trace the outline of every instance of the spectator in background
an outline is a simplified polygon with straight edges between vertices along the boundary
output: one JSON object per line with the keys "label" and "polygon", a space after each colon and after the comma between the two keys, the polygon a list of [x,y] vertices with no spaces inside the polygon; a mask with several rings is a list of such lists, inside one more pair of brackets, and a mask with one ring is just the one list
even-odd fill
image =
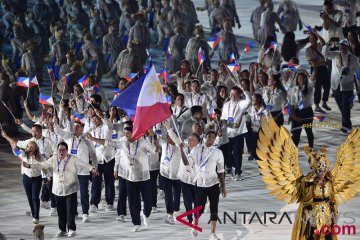
{"label": "spectator in background", "polygon": [[266,11],[265,5],[266,1],[267,0],[259,0],[260,4],[261,5],[254,9],[251,15],[250,22],[252,23],[252,27],[254,39],[258,42],[261,42],[261,40],[259,37],[259,32],[261,17],[262,13]]}
{"label": "spectator in background", "polygon": [[300,18],[300,14],[299,13],[295,2],[291,0],[283,0],[279,5],[277,14],[280,18],[280,20],[284,27],[286,32],[295,32],[297,29],[297,23],[299,26],[299,30],[302,30],[303,26],[302,27],[302,22]]}

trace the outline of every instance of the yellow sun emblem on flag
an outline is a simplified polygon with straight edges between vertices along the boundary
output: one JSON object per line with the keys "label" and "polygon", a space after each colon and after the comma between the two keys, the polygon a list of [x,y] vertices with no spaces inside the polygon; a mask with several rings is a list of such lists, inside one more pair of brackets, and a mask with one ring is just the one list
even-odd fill
{"label": "yellow sun emblem on flag", "polygon": [[164,93],[160,81],[153,76],[150,77],[151,81],[149,82],[151,82],[150,87],[150,94],[156,93],[154,94],[156,94],[156,98],[158,102],[160,99],[160,97],[164,97]]}

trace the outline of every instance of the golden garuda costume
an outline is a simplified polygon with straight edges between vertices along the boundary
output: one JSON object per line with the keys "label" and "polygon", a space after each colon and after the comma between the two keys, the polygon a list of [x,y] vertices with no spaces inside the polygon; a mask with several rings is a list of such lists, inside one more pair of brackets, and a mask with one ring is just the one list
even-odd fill
{"label": "golden garuda costume", "polygon": [[311,172],[304,176],[301,171],[298,160],[298,149],[294,144],[288,130],[284,126],[279,127],[271,116],[263,117],[257,145],[258,165],[264,181],[273,196],[288,203],[293,203],[298,202],[299,206],[296,219],[293,228],[291,240],[307,240],[312,239],[325,240],[330,239],[335,240],[338,238],[325,230],[337,223],[338,209],[337,211],[338,204],[353,199],[360,190],[360,129],[353,129],[343,144],[338,148],[336,162],[332,170],[330,172],[330,163],[326,155],[326,150],[323,146],[318,153],[306,145],[305,152],[308,155]]}

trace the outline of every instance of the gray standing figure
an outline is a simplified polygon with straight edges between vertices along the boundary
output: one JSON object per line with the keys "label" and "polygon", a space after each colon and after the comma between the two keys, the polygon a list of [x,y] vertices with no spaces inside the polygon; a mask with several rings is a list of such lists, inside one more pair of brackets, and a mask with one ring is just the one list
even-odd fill
{"label": "gray standing figure", "polygon": [[295,32],[297,29],[297,25],[299,25],[299,30],[302,30],[303,26],[297,7],[295,2],[291,0],[283,0],[280,4],[278,8],[277,14],[279,15],[281,22],[284,26],[285,28],[285,32]]}
{"label": "gray standing figure", "polygon": [[109,32],[108,34],[104,36],[103,41],[103,54],[104,52],[106,62],[109,68],[111,68],[114,64],[118,56],[123,49],[123,48],[121,40],[116,22],[112,22],[114,23],[110,23],[109,28],[108,26]]}
{"label": "gray standing figure", "polygon": [[[198,22],[196,10],[194,5],[193,1],[189,0],[178,0],[180,7],[181,11],[183,14],[185,18],[184,24],[188,35],[191,36],[191,34],[193,34],[197,21]],[[172,2],[174,4],[176,0]]]}
{"label": "gray standing figure", "polygon": [[107,68],[104,56],[100,48],[93,42],[91,36],[88,32],[84,37],[84,44],[82,47],[83,61],[83,65],[86,65],[89,61],[93,67],[94,62],[96,65],[93,74],[97,77],[95,78],[96,82],[100,82],[103,74],[107,71]]}
{"label": "gray standing figure", "polygon": [[18,65],[19,65],[21,57],[25,52],[26,51],[25,44],[26,41],[24,36],[23,35],[22,29],[20,26],[16,25],[14,25],[13,28],[14,37],[15,38],[11,39],[11,44],[13,51],[12,56],[12,60],[13,64]]}
{"label": "gray standing figure", "polygon": [[205,60],[203,64],[210,69],[211,69],[210,63],[209,50],[209,46],[207,42],[204,38],[204,32],[202,28],[202,26],[197,26],[195,29],[195,34],[196,36],[190,39],[187,44],[185,52],[185,57],[190,63],[192,72],[197,73],[199,69],[198,53],[201,48],[201,50],[205,58]]}
{"label": "gray standing figure", "polygon": [[178,24],[175,28],[175,32],[176,34],[170,38],[169,49],[170,57],[166,62],[166,66],[168,66],[171,73],[174,73],[180,70],[181,62],[185,57],[185,50],[189,37],[186,35],[184,27],[180,24]]}
{"label": "gray standing figure", "polygon": [[147,58],[147,54],[146,49],[150,49],[150,34],[149,30],[146,26],[145,23],[146,19],[144,13],[138,12],[140,13],[135,14],[133,18],[135,22],[135,24],[130,30],[128,44],[132,43],[134,44],[134,48],[137,49],[140,58],[141,64],[142,65],[146,64],[145,63]]}
{"label": "gray standing figure", "polygon": [[226,62],[229,62],[230,57],[231,53],[234,53],[236,59],[240,58],[239,57],[239,54],[238,49],[236,43],[236,38],[233,32],[232,31],[231,22],[229,21],[225,21],[223,25],[223,29],[220,34],[221,34],[221,40],[219,44],[219,50],[220,58]]}
{"label": "gray standing figure", "polygon": [[99,6],[100,16],[101,20],[108,26],[110,24],[115,21],[116,21],[118,24],[120,15],[119,13],[119,9],[120,11],[118,4],[116,3],[112,0],[106,0]]}
{"label": "gray standing figure", "polygon": [[250,22],[252,23],[252,27],[254,39],[258,42],[261,42],[258,34],[260,26],[261,18],[262,13],[266,11],[265,5],[266,1],[267,0],[260,0],[260,6],[256,7],[253,11],[251,15]]}
{"label": "gray standing figure", "polygon": [[234,27],[235,27],[235,23],[237,23],[238,28],[241,28],[240,20],[236,10],[236,5],[234,0],[222,0],[221,6],[231,15],[232,25]]}
{"label": "gray standing figure", "polygon": [[91,17],[90,28],[90,32],[92,37],[98,46],[101,46],[101,43],[103,38],[107,33],[106,25],[105,24],[101,19],[99,14],[99,10],[95,8],[94,8],[90,10]]}
{"label": "gray standing figure", "polygon": [[231,20],[232,18],[229,12],[222,6],[220,6],[220,4],[219,0],[212,0],[213,11],[211,12],[210,16],[211,30],[211,34],[213,34],[219,31],[220,31],[222,25],[225,20]]}
{"label": "gray standing figure", "polygon": [[59,29],[55,31],[55,37],[57,41],[51,46],[51,49],[49,55],[49,59],[51,62],[55,62],[55,66],[61,66],[61,64],[65,64],[66,62],[66,54],[69,50],[70,49],[66,42],[63,40],[64,33],[62,29]]}
{"label": "gray standing figure", "polygon": [[130,73],[136,73],[141,71],[142,69],[141,61],[139,57],[137,50],[138,49],[133,47],[136,45],[130,42],[129,41],[128,47],[121,52],[118,57],[114,65],[113,65],[111,69],[105,76],[106,77],[114,76],[115,74],[118,79],[127,77]]}

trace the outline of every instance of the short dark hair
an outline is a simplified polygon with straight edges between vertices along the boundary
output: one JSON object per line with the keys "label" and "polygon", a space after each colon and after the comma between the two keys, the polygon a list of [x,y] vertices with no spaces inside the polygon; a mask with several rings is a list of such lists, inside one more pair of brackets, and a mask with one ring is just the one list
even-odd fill
{"label": "short dark hair", "polygon": [[36,128],[42,131],[42,126],[39,124],[34,124],[32,127]]}
{"label": "short dark hair", "polygon": [[201,140],[201,139],[199,135],[195,133],[192,133],[191,136],[194,136],[198,141],[199,143]]}
{"label": "short dark hair", "polygon": [[65,142],[60,142],[57,146],[57,150],[60,146],[64,146],[66,149],[67,151],[68,149],[68,144]]}
{"label": "short dark hair", "polygon": [[133,126],[127,126],[129,127],[124,127],[124,131],[127,131],[132,132],[133,130]]}
{"label": "short dark hair", "polygon": [[192,115],[193,115],[198,112],[201,112],[202,114],[202,107],[197,105],[193,106],[190,108],[190,110]]}
{"label": "short dark hair", "polygon": [[332,1],[330,0],[325,0],[323,6],[333,7],[334,6]]}
{"label": "short dark hair", "polygon": [[216,72],[214,73],[219,74],[217,69],[213,68],[210,70],[210,74],[212,72]]}
{"label": "short dark hair", "polygon": [[206,137],[210,134],[214,134],[216,137],[216,135],[215,131],[211,130],[207,132],[205,136]]}
{"label": "short dark hair", "polygon": [[92,98],[98,103],[101,104],[102,100],[102,97],[100,95],[96,94],[93,94],[89,97]]}
{"label": "short dark hair", "polygon": [[237,86],[233,86],[231,89],[231,90],[235,90],[236,91],[240,94],[241,93],[241,89]]}
{"label": "short dark hair", "polygon": [[129,120],[130,121],[125,121],[124,124],[125,125],[133,126],[133,122]]}
{"label": "short dark hair", "polygon": [[182,97],[180,98],[184,99],[184,95],[182,93],[178,93],[175,98],[176,99],[178,97]]}

